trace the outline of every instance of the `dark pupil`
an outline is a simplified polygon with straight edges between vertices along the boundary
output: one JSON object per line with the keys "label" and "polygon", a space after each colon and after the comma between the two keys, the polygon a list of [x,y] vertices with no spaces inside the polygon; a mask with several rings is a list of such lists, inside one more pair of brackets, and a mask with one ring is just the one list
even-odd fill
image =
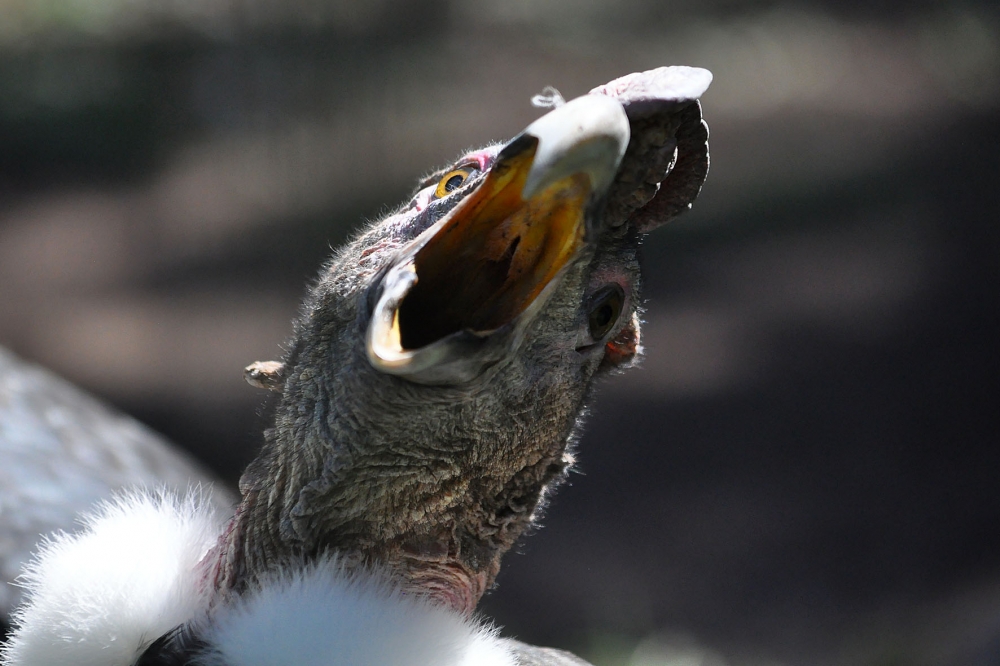
{"label": "dark pupil", "polygon": [[620,287],[614,287],[601,298],[590,313],[588,322],[591,335],[595,340],[603,337],[615,324],[620,314],[623,298]]}
{"label": "dark pupil", "polygon": [[610,323],[613,315],[613,308],[608,304],[604,304],[593,314],[592,321],[594,326],[602,329]]}
{"label": "dark pupil", "polygon": [[453,191],[459,187],[463,183],[465,179],[465,175],[456,174],[447,180],[444,187],[445,191],[449,192]]}

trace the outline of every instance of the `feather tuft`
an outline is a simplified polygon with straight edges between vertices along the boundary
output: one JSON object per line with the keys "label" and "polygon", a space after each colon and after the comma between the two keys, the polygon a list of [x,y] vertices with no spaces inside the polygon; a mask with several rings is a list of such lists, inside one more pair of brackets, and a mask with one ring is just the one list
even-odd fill
{"label": "feather tuft", "polygon": [[541,93],[534,95],[531,99],[531,105],[537,108],[550,109],[557,108],[565,104],[565,100],[559,91],[554,86],[545,86]]}
{"label": "feather tuft", "polygon": [[72,664],[79,666],[130,666],[151,641],[197,614],[207,604],[196,566],[215,541],[221,527],[207,492],[196,489],[180,500],[162,492],[150,494],[135,492],[104,503],[85,519],[83,532],[73,535],[60,533],[44,541],[18,581],[27,590],[27,601],[13,614],[14,629],[0,656],[4,666],[40,666]]}
{"label": "feather tuft", "polygon": [[404,596],[373,574],[345,573],[335,557],[327,557],[315,564],[277,575],[246,596],[233,607],[214,614],[211,625],[199,633],[210,648],[198,661],[205,666],[281,666],[292,663],[304,666],[516,666],[516,660],[506,642],[498,638],[495,628],[470,620],[420,598]]}

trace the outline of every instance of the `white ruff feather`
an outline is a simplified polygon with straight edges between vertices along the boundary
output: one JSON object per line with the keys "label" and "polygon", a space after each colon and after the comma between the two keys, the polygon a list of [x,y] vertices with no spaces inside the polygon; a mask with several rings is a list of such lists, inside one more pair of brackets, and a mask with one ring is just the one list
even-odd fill
{"label": "white ruff feather", "polygon": [[209,666],[385,666],[515,666],[517,662],[493,629],[416,598],[402,596],[373,577],[348,575],[342,572],[334,558],[277,578],[224,614],[215,617],[211,628],[201,635],[214,648],[202,663]]}
{"label": "white ruff feather", "polygon": [[371,575],[346,575],[334,557],[278,575],[229,608],[217,608],[206,621],[207,600],[196,566],[216,540],[221,528],[207,499],[198,495],[179,501],[166,496],[132,495],[107,504],[85,521],[85,530],[79,535],[59,535],[45,542],[22,578],[29,599],[15,614],[15,630],[0,656],[3,666],[131,666],[151,642],[178,625],[187,623],[209,647],[199,663],[209,666],[462,666],[516,666],[516,660],[493,629],[417,598],[403,596]]}
{"label": "white ruff feather", "polygon": [[28,601],[14,614],[15,629],[2,655],[5,666],[40,666],[73,664],[77,666],[130,666],[149,642],[194,616],[205,604],[195,567],[216,539],[221,527],[207,498],[197,491],[182,501],[165,496],[131,495],[102,505],[95,514],[84,520],[85,530],[77,535],[60,534],[44,542],[20,580],[27,589]]}

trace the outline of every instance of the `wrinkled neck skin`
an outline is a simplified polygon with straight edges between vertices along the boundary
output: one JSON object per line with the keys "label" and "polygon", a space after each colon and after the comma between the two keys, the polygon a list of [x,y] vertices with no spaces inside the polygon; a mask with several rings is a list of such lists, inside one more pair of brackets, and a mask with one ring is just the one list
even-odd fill
{"label": "wrinkled neck skin", "polygon": [[[330,409],[340,399],[329,397],[321,382],[307,381],[309,398],[298,414],[281,413],[268,451],[247,472],[241,481],[242,501],[225,535],[214,579],[219,594],[240,593],[253,576],[283,562],[296,561],[335,551],[346,566],[374,566],[386,571],[405,592],[424,595],[469,615],[498,573],[501,558],[531,522],[547,487],[562,476],[571,461],[566,452],[579,404],[550,404],[559,391],[547,390],[544,377],[515,404],[500,405],[483,394],[452,406],[444,394],[442,403],[428,407],[415,400],[411,408],[377,401],[385,392],[355,389],[355,394],[376,396],[369,408],[348,414]],[[375,422],[364,417],[370,413],[393,416]]]}
{"label": "wrinkled neck skin", "polygon": [[[378,568],[405,593],[428,597],[463,614],[471,614],[499,571],[501,558],[531,523],[548,489],[563,477],[572,461],[566,449],[572,437],[590,379],[600,359],[587,363],[555,362],[554,357],[575,351],[545,347],[561,318],[545,314],[530,325],[528,349],[493,368],[477,380],[462,388],[421,386],[373,371],[359,342],[365,315],[350,310],[337,317],[305,316],[296,335],[299,341],[288,358],[284,392],[263,452],[241,478],[242,501],[218,545],[206,561],[218,603],[242,592],[260,575],[288,563],[306,561],[334,552],[345,567]],[[547,312],[578,307],[580,291],[572,284],[557,291]],[[306,304],[314,312],[325,312],[324,298],[333,298],[336,288]],[[583,266],[570,270],[563,282],[581,282],[586,271]]]}

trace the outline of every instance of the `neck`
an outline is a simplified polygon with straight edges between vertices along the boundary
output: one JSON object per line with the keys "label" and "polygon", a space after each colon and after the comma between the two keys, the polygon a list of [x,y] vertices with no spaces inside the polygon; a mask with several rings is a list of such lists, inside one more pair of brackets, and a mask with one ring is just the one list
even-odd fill
{"label": "neck", "polygon": [[387,474],[384,459],[371,460],[355,447],[335,447],[312,436],[306,446],[285,447],[276,442],[248,470],[241,481],[242,500],[218,544],[205,560],[220,603],[251,588],[258,577],[281,567],[314,560],[333,552],[344,569],[377,569],[404,593],[427,597],[462,614],[471,615],[485,591],[493,584],[503,555],[529,525],[546,488],[561,476],[571,461],[564,451],[568,433],[561,433],[559,438],[508,465],[491,465],[489,470],[471,470],[457,458],[457,452],[469,450],[468,441],[434,447],[447,453],[436,462],[432,456]]}

